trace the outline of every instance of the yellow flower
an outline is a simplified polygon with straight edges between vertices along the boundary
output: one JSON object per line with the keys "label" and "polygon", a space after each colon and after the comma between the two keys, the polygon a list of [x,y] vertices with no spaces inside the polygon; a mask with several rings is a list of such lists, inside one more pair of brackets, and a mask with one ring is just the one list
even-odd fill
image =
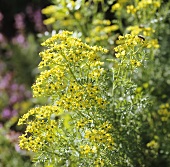
{"label": "yellow flower", "polygon": [[45,7],[47,8],[42,9],[42,13],[45,14],[52,14],[56,12],[57,10],[56,6],[55,5],[51,5],[49,6]]}
{"label": "yellow flower", "polygon": [[147,147],[154,149],[158,149],[159,147],[159,143],[154,140],[151,140],[148,144],[147,142]]}
{"label": "yellow flower", "polygon": [[127,13],[130,13],[135,14],[137,10],[133,5],[129,5],[128,7],[127,5]]}
{"label": "yellow flower", "polygon": [[47,19],[42,22],[46,25],[53,24],[55,22],[55,18],[53,17],[51,17]]}
{"label": "yellow flower", "polygon": [[101,159],[97,159],[94,163],[95,167],[103,167],[104,165],[104,161]]}
{"label": "yellow flower", "polygon": [[90,153],[92,149],[91,148],[90,146],[86,144],[84,147],[83,145],[79,147],[82,149],[81,154],[86,154]]}
{"label": "yellow flower", "polygon": [[153,48],[151,47],[155,48],[159,48],[160,47],[158,43],[158,40],[157,39],[153,39],[149,41],[147,47],[148,48]]}
{"label": "yellow flower", "polygon": [[75,12],[74,14],[76,19],[79,20],[82,18],[81,13],[79,12]]}
{"label": "yellow flower", "polygon": [[112,5],[111,11],[113,12],[121,8],[121,5],[119,3],[115,3],[117,4]]}

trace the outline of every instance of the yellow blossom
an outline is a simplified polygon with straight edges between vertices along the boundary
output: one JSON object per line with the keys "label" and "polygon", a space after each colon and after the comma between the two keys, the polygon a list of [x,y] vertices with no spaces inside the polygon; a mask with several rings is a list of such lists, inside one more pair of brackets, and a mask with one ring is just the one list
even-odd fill
{"label": "yellow blossom", "polygon": [[54,17],[50,17],[52,18],[49,18],[43,21],[44,24],[46,25],[53,24],[55,22],[55,18]]}

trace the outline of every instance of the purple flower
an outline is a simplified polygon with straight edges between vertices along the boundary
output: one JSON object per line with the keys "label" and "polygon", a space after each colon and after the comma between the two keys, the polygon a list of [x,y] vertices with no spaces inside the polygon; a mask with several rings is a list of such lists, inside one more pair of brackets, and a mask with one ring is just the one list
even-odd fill
{"label": "purple flower", "polygon": [[25,38],[23,34],[19,34],[15,36],[12,40],[13,43],[16,44],[23,44],[21,45],[25,44]]}
{"label": "purple flower", "polygon": [[42,31],[44,27],[43,26],[42,16],[41,11],[40,9],[39,9],[35,11],[33,17],[33,18],[35,25],[35,29],[40,32]]}
{"label": "purple flower", "polygon": [[19,96],[18,98],[17,94],[12,94],[12,95],[9,100],[9,104],[12,105],[16,103],[18,100],[19,102]]}
{"label": "purple flower", "polygon": [[16,144],[14,146],[16,151],[18,152],[22,151],[21,150],[19,146],[18,143],[14,143]]}
{"label": "purple flower", "polygon": [[15,83],[14,82],[11,86],[11,90],[13,91],[18,90],[19,85]]}
{"label": "purple flower", "polygon": [[2,118],[4,118],[9,119],[11,116],[11,112],[9,108],[5,108],[2,112]]}
{"label": "purple flower", "polygon": [[39,32],[45,31],[45,27],[43,23],[43,17],[42,19],[41,9],[40,8],[35,10],[34,10],[32,6],[27,6],[26,11],[27,14],[31,21],[32,20],[34,22],[35,26],[35,30]]}
{"label": "purple flower", "polygon": [[9,85],[12,78],[12,77],[11,73],[7,73],[2,79],[0,82],[0,89],[4,89],[8,88]]}
{"label": "purple flower", "polygon": [[23,30],[25,27],[24,18],[25,20],[25,15],[23,13],[19,13],[14,16],[15,22],[15,28],[18,30]]}
{"label": "purple flower", "polygon": [[2,114],[2,118],[6,119],[10,119],[11,117],[19,115],[17,114],[19,113],[15,110],[13,109],[12,111],[10,108],[6,108],[2,111],[1,116]]}

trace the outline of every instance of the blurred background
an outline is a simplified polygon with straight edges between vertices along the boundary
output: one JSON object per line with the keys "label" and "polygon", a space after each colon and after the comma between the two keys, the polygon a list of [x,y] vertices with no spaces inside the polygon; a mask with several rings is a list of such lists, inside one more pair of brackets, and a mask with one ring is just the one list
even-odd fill
{"label": "blurred background", "polygon": [[21,151],[18,145],[18,137],[24,129],[24,127],[20,128],[17,126],[17,122],[20,116],[27,112],[30,107],[34,105],[31,93],[31,86],[34,81],[35,76],[37,72],[37,66],[40,60],[38,54],[40,50],[40,42],[37,35],[45,32],[47,27],[43,25],[43,21],[44,17],[41,13],[42,8],[43,8],[50,4],[50,1],[32,0],[14,0],[10,1],[4,0],[0,0],[0,167],[15,167],[13,166],[21,167],[32,166],[30,159],[31,155],[24,151]]}

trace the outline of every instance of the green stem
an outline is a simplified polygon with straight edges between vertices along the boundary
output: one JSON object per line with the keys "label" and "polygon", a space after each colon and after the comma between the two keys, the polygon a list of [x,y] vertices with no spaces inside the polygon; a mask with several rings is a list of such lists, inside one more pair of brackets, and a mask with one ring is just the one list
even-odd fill
{"label": "green stem", "polygon": [[72,70],[70,67],[70,63],[69,62],[64,54],[65,53],[61,54],[64,58],[68,64],[68,66],[69,70],[73,77],[76,82],[79,83]]}
{"label": "green stem", "polygon": [[70,11],[70,13],[73,17],[73,18],[76,22],[82,33],[84,37],[87,37],[86,31],[87,32],[89,31],[85,30],[83,25],[81,25],[80,21],[76,19],[74,13]]}
{"label": "green stem", "polygon": [[[79,149],[78,151],[77,149],[73,144],[69,145],[76,151],[79,153]],[[61,135],[60,137],[66,141],[67,143],[67,139],[65,138]],[[66,136],[66,134],[64,130],[62,129],[61,129],[65,136]]]}

